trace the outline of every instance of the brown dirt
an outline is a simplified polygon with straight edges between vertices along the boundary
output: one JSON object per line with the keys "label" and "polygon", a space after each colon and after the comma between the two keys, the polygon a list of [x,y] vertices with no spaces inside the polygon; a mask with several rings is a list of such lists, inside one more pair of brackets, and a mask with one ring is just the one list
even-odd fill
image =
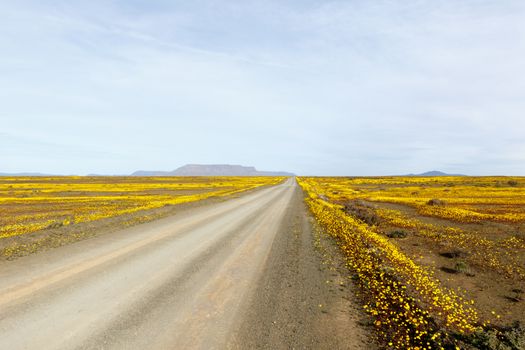
{"label": "brown dirt", "polygon": [[[402,229],[408,232],[408,237],[392,239],[404,252],[418,263],[435,271],[435,275],[446,287],[457,290],[459,288],[464,291],[467,298],[475,301],[475,306],[480,312],[480,317],[498,326],[507,326],[518,320],[525,325],[525,281],[518,278],[511,278],[501,273],[485,267],[478,262],[470,260],[468,251],[462,250],[444,243],[439,243],[429,238],[419,235],[416,230]],[[412,207],[397,204],[368,202],[375,207],[399,210],[404,214],[411,218],[440,227],[456,227],[466,231],[475,232],[481,237],[496,241],[511,237],[521,230],[520,225],[489,222],[466,224],[440,218],[422,216]],[[380,221],[378,225],[378,230],[386,234],[398,228]],[[456,272],[457,263],[466,263],[466,271]],[[523,252],[521,261],[525,267],[525,252]],[[453,253],[460,252],[459,256]]]}

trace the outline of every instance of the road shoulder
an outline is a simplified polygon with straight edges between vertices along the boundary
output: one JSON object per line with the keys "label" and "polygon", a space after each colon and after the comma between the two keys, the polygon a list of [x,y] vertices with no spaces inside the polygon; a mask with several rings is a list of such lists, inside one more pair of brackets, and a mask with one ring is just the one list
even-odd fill
{"label": "road shoulder", "polygon": [[235,331],[228,348],[239,349],[368,349],[375,347],[369,342],[369,330],[362,324],[366,324],[366,317],[354,299],[355,288],[349,278],[342,256],[332,239],[318,231],[304,204],[302,192],[298,187],[291,202],[280,230],[276,237],[260,277],[253,289],[252,295],[246,300]]}

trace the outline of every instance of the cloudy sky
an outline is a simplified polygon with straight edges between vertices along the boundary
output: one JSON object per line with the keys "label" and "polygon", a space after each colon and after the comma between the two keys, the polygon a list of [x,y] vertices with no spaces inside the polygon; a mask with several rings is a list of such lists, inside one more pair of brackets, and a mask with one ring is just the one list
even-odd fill
{"label": "cloudy sky", "polygon": [[321,1],[317,0],[195,0],[189,1],[153,0],[30,1],[0,1],[0,172],[36,171],[69,174],[105,173],[124,174],[138,169],[170,170],[186,163],[224,163],[250,165],[266,170],[286,170],[305,175],[366,175],[401,174],[435,169],[472,174],[525,174],[525,2],[521,0],[374,0]]}

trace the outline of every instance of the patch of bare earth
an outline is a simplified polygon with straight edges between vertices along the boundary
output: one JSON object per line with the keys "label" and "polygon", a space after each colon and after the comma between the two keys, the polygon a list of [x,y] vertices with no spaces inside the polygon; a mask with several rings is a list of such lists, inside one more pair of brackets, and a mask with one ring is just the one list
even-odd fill
{"label": "patch of bare earth", "polygon": [[[422,235],[414,229],[409,229],[393,226],[376,216],[373,221],[377,231],[382,233],[386,236],[392,236],[392,232],[402,231],[406,237],[390,237],[391,240],[416,262],[433,270],[437,278],[447,287],[455,290],[459,289],[465,291],[466,298],[474,301],[482,319],[490,320],[492,324],[499,327],[508,326],[518,321],[525,325],[525,281],[517,276],[511,276],[491,268],[483,260],[483,255],[474,255],[472,250],[456,247],[453,242],[438,241]],[[510,224],[491,222],[486,222],[466,224],[440,218],[422,216],[412,207],[397,204],[370,202],[362,202],[370,208],[381,208],[397,210],[410,218],[442,228],[452,227],[459,228],[468,232],[473,232],[480,237],[493,241],[499,241],[514,237],[519,237],[524,228],[519,224]],[[495,253],[504,261],[511,258],[518,261],[521,267],[525,267],[525,251],[507,256],[504,248],[496,248]]]}

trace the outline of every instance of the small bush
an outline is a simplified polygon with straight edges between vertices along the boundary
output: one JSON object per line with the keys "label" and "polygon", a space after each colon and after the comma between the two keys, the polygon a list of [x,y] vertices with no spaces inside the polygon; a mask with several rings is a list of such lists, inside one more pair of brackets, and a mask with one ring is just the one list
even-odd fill
{"label": "small bush", "polygon": [[471,277],[475,276],[471,271],[470,267],[469,266],[466,262],[462,261],[458,261],[454,266],[455,267],[451,268],[444,266],[440,268],[443,271],[447,273],[454,274],[464,273],[468,276]]}
{"label": "small bush", "polygon": [[484,329],[469,335],[457,335],[457,338],[461,340],[465,345],[468,345],[472,346],[478,349],[495,350],[517,350],[525,348],[525,329],[518,320],[512,326],[500,328],[496,327],[485,327]]}
{"label": "small bush", "polygon": [[454,249],[454,250],[441,253],[439,254],[442,256],[451,259],[458,258],[462,258],[467,256],[468,255],[465,251],[458,249]]}
{"label": "small bush", "polygon": [[427,205],[434,206],[442,206],[446,204],[443,200],[437,199],[432,199],[427,202]]}
{"label": "small bush", "polygon": [[406,238],[407,236],[408,235],[406,231],[402,230],[395,230],[390,232],[386,235],[390,238]]}
{"label": "small bush", "polygon": [[54,229],[59,228],[63,226],[64,226],[64,222],[61,222],[57,221],[55,222],[54,222],[50,224],[45,228],[48,229]]}
{"label": "small bush", "polygon": [[456,271],[459,273],[466,273],[469,271],[469,267],[467,263],[463,261],[460,261],[456,263],[454,269]]}
{"label": "small bush", "polygon": [[354,217],[371,226],[377,225],[380,221],[380,217],[376,214],[374,209],[369,205],[360,201],[350,202],[344,206],[343,211],[347,214]]}

